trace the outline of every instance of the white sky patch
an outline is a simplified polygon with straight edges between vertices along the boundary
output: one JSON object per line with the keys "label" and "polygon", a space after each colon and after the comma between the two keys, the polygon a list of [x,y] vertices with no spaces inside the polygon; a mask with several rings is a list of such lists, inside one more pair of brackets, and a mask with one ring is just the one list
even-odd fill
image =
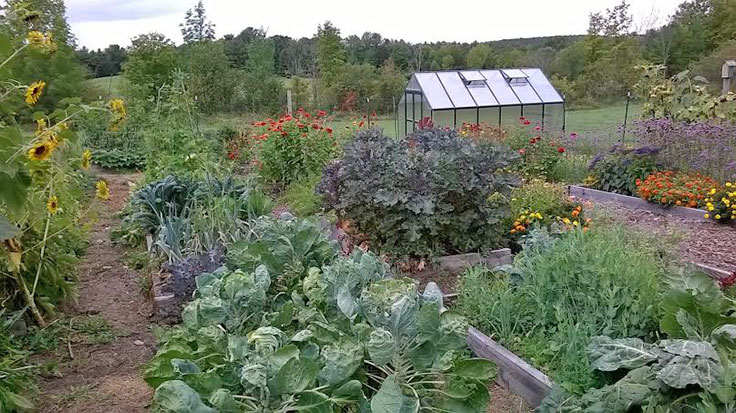
{"label": "white sky patch", "polygon": [[[379,32],[384,38],[403,39],[412,42],[455,41],[462,42],[487,41],[513,38],[586,33],[589,14],[617,5],[621,0],[468,0],[451,2],[404,0],[373,0],[369,2],[345,0],[317,0],[307,1],[285,0],[204,0],[209,19],[215,23],[217,37],[237,33],[249,26],[266,28],[269,35],[286,35],[296,38],[313,36],[318,25],[329,19],[340,29],[343,36],[354,34],[359,35],[366,31]],[[68,18],[80,45],[95,49],[114,44],[129,46],[131,38],[138,34],[156,31],[163,33],[177,43],[181,42],[179,23],[183,22],[185,11],[195,4],[197,0],[67,0]],[[665,23],[682,0],[631,0],[636,29],[656,27]]]}

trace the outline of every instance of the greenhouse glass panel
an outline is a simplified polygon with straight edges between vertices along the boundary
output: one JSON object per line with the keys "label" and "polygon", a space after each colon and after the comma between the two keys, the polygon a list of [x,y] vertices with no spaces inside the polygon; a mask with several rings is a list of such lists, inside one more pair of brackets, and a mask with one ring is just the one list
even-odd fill
{"label": "greenhouse glass panel", "polygon": [[523,80],[519,82],[511,82],[510,85],[514,92],[518,97],[522,104],[538,104],[542,102],[538,95],[528,82],[527,80]]}
{"label": "greenhouse glass panel", "polygon": [[454,105],[447,95],[443,86],[439,79],[435,73],[416,73],[415,76],[428,102],[429,106],[435,109],[439,109],[454,108]]}
{"label": "greenhouse glass panel", "polygon": [[[523,107],[523,116],[528,120],[536,124],[542,125],[543,115],[543,105],[539,104],[537,105],[527,105]],[[546,113],[546,106],[544,109]]]}
{"label": "greenhouse glass panel", "polygon": [[530,83],[544,103],[562,103],[563,99],[540,69],[524,69],[524,72],[528,74]]}
{"label": "greenhouse glass panel", "polygon": [[509,106],[501,108],[501,126],[507,127],[510,126],[516,126],[520,123],[519,119],[522,115],[521,114],[521,106]]}
{"label": "greenhouse glass panel", "polygon": [[478,114],[478,109],[457,109],[456,127],[458,128],[465,124],[477,124]]}
{"label": "greenhouse glass panel", "polygon": [[520,102],[506,80],[498,70],[486,70],[480,72],[486,77],[488,86],[500,105],[518,105]]}
{"label": "greenhouse glass panel", "polygon": [[468,85],[468,91],[470,92],[478,106],[482,107],[485,106],[498,106],[498,102],[491,92],[484,80],[482,83]]}
{"label": "greenhouse glass panel", "polygon": [[421,87],[415,76],[411,76],[409,83],[406,88],[407,91],[416,91],[421,92]]}
{"label": "greenhouse glass panel", "polygon": [[564,126],[564,104],[560,103],[561,104],[553,104],[545,105],[545,119],[544,117],[545,128],[550,129],[562,130]]}
{"label": "greenhouse glass panel", "polygon": [[480,123],[483,123],[488,125],[497,126],[499,125],[501,107],[496,107],[494,108],[479,108],[479,119]]}
{"label": "greenhouse glass panel", "polygon": [[458,108],[476,107],[477,106],[470,94],[465,84],[460,77],[457,72],[437,72],[437,74],[455,107]]}
{"label": "greenhouse glass panel", "polygon": [[433,111],[433,122],[435,127],[444,127],[455,128],[454,121],[454,110],[442,110],[438,111]]}

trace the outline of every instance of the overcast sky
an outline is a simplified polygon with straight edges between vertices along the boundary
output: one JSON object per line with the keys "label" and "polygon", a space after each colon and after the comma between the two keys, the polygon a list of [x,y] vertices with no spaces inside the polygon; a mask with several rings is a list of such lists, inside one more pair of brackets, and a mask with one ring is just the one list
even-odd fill
{"label": "overcast sky", "polygon": [[[343,36],[371,31],[380,33],[384,37],[414,42],[435,41],[485,41],[511,38],[584,33],[587,28],[589,14],[618,4],[621,0],[459,0],[448,1],[432,0],[279,0],[204,0],[209,19],[215,23],[217,37],[232,33],[236,34],[248,26],[266,28],[269,35],[279,34],[294,37],[311,37],[320,23],[330,19],[340,29]],[[131,36],[157,30],[180,44],[181,36],[179,25],[187,9],[191,8],[198,0],[66,0],[69,21],[80,45],[92,48],[103,48],[111,44],[129,45]],[[663,24],[682,0],[631,0],[636,27],[644,27]]]}

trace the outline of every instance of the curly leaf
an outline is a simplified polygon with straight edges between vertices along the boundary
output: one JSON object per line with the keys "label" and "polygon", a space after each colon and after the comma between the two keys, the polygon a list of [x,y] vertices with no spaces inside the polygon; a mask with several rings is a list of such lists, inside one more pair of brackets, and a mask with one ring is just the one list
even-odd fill
{"label": "curly leaf", "polygon": [[368,344],[368,350],[371,360],[376,364],[381,366],[390,363],[396,354],[398,347],[396,341],[390,331],[380,328],[371,332]]}

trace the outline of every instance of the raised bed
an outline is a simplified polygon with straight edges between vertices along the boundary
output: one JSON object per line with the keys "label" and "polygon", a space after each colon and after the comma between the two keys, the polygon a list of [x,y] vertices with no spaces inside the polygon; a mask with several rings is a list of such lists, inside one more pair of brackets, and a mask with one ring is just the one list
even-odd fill
{"label": "raised bed", "polygon": [[551,390],[553,384],[549,377],[475,328],[470,326],[467,340],[470,348],[477,356],[495,362],[499,368],[498,383],[521,397],[532,407],[538,407]]}
{"label": "raised bed", "polygon": [[512,263],[511,249],[506,248],[492,251],[482,254],[478,253],[472,253],[439,257],[436,261],[437,270],[443,272],[459,272],[476,265],[485,265],[491,268]]}
{"label": "raised bed", "polygon": [[[468,345],[477,357],[493,361],[498,367],[499,372],[496,382],[503,387],[518,395],[528,404],[533,407],[538,407],[551,390],[553,385],[549,377],[497,342],[471,326],[468,331],[467,340]],[[443,294],[446,299],[457,294]]]}
{"label": "raised bed", "polygon": [[568,185],[568,194],[574,197],[602,202],[611,202],[620,204],[627,207],[650,211],[655,213],[664,214],[669,214],[686,218],[702,220],[707,211],[699,209],[675,206],[669,207],[664,207],[647,201],[640,198],[608,192],[574,185]]}

